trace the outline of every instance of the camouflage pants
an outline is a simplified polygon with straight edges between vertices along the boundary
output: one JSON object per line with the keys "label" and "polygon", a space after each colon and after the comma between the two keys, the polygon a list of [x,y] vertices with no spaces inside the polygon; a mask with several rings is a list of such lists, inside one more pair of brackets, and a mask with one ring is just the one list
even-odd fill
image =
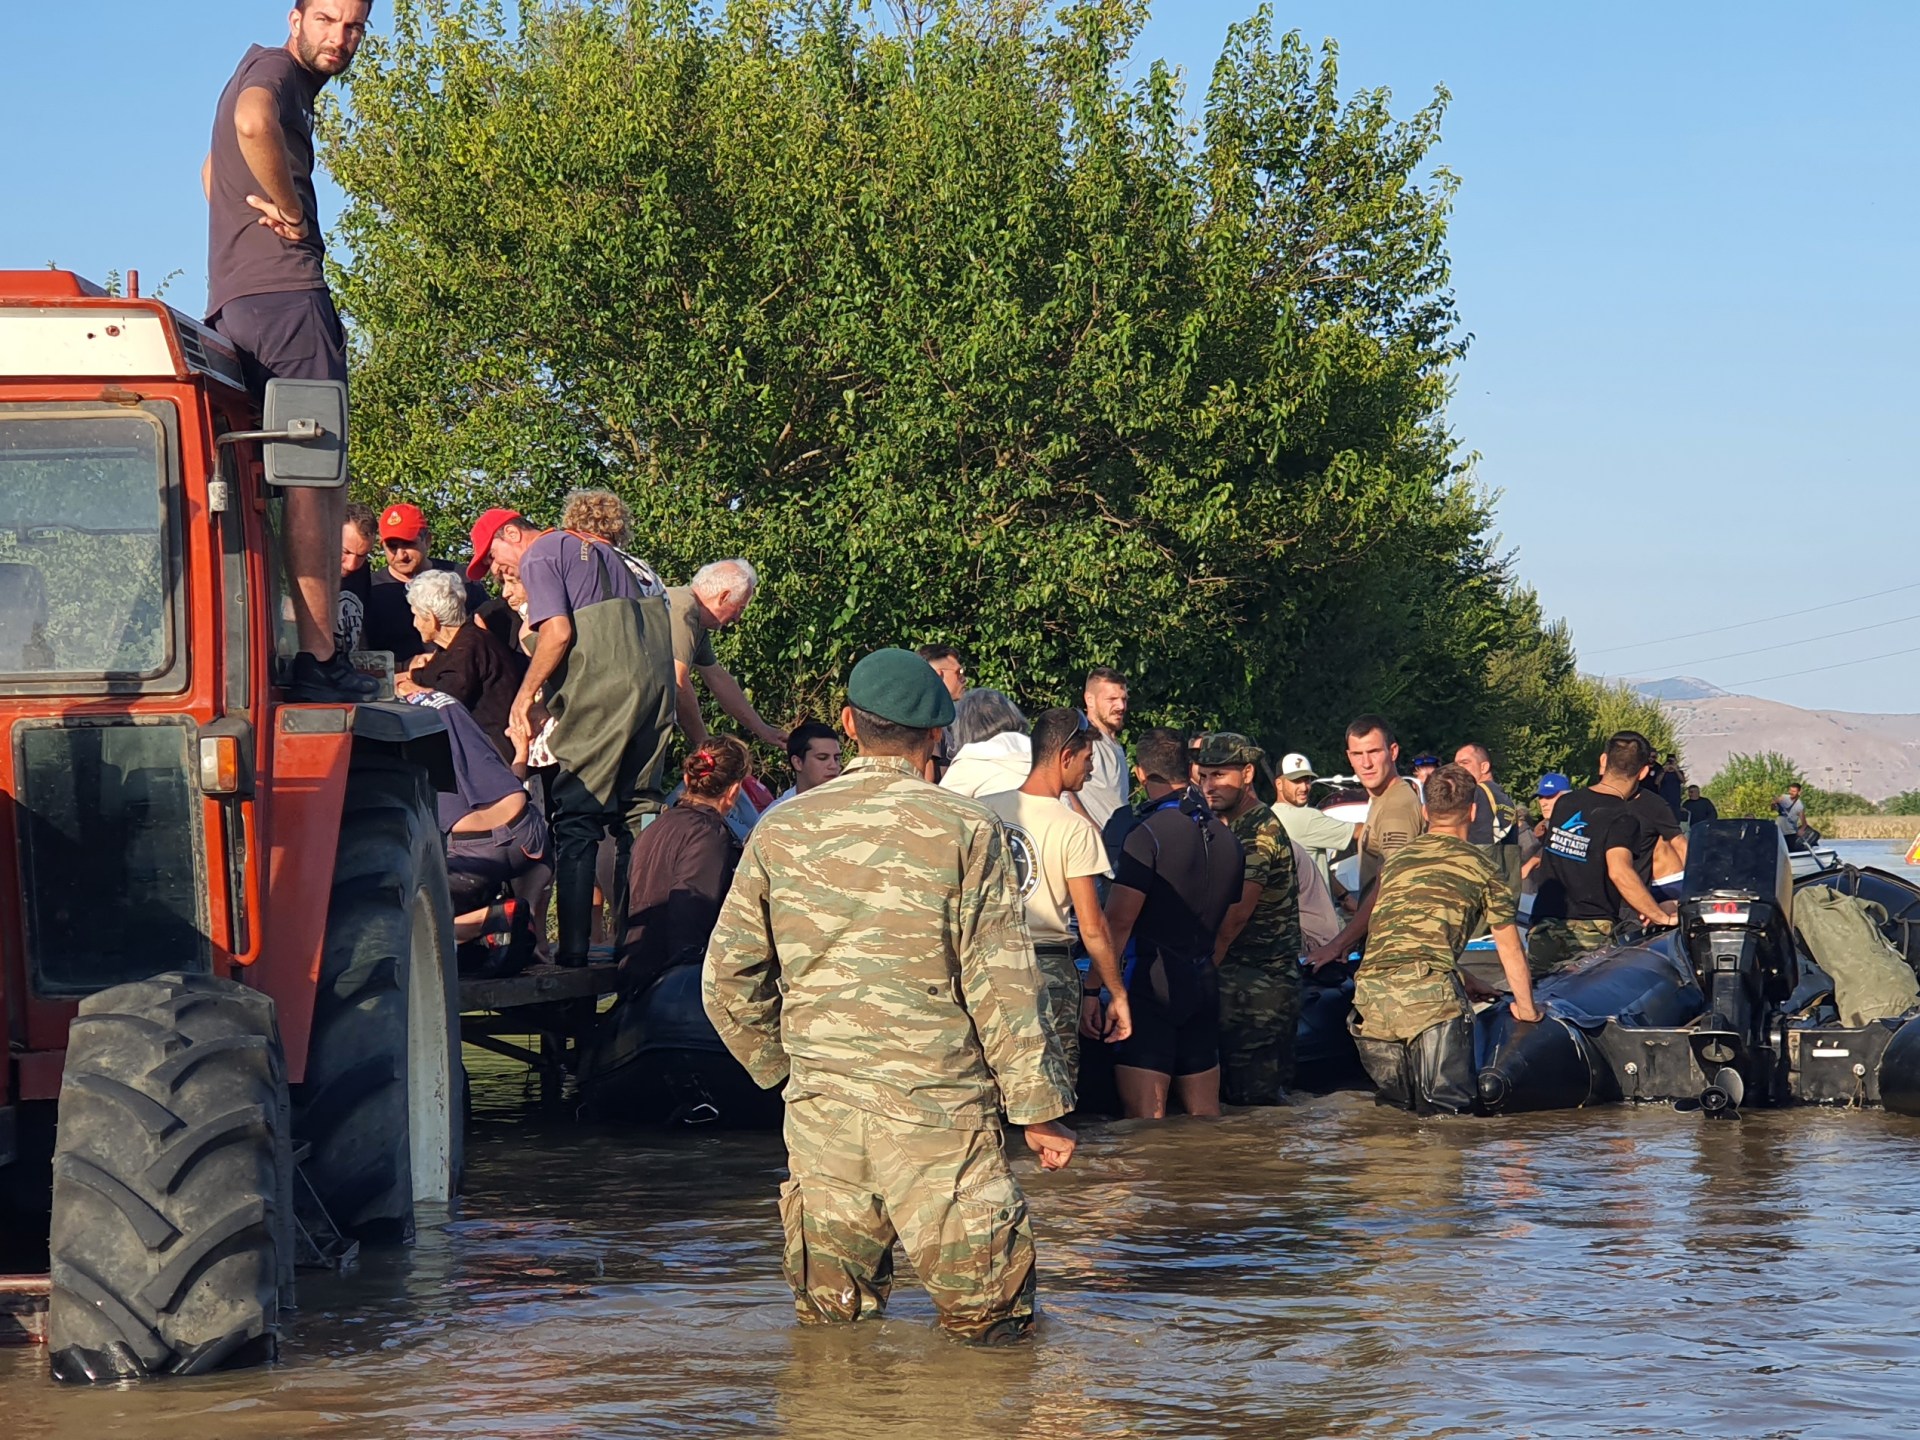
{"label": "camouflage pants", "polygon": [[1413,1041],[1431,1027],[1461,1018],[1471,1018],[1472,1010],[1456,971],[1425,963],[1379,966],[1363,958],[1356,975],[1350,1032],[1358,1039],[1396,1043]]}
{"label": "camouflage pants", "polygon": [[1079,1019],[1082,996],[1082,976],[1067,946],[1037,945],[1034,950],[1044,984],[1046,1023],[1059,1040],[1068,1064],[1068,1073],[1077,1083],[1080,1059]]}
{"label": "camouflage pants", "polygon": [[1548,919],[1533,925],[1527,939],[1527,954],[1531,976],[1538,979],[1559,970],[1585,954],[1603,947],[1611,941],[1616,927],[1615,922],[1599,920],[1570,920]]}
{"label": "camouflage pants", "polygon": [[1031,1327],[1035,1281],[1034,1250],[1025,1199],[1003,1156],[1001,1131],[922,1126],[862,1111],[834,1100],[810,1098],[788,1102],[784,1126],[791,1178],[780,1187],[780,1211],[785,1237],[783,1266],[802,1323],[850,1322],[880,1316],[891,1292],[896,1235],[933,1300],[943,1328],[966,1339],[993,1340],[1020,1336]]}
{"label": "camouflage pants", "polygon": [[1236,960],[1230,957],[1218,967],[1220,1024],[1219,1031],[1222,1094],[1226,1102],[1237,1105],[1274,1105],[1283,1103],[1284,1092],[1294,1082],[1296,1033],[1301,1009],[1301,983],[1298,965],[1290,959],[1284,965]]}

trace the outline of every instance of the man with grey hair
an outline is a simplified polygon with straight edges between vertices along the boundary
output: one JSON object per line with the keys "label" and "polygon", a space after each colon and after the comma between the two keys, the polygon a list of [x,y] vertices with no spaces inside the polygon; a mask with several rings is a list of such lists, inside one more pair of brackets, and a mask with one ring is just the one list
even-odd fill
{"label": "man with grey hair", "polygon": [[665,594],[670,608],[678,722],[690,747],[696,747],[707,739],[707,731],[691,678],[696,669],[721,708],[763,743],[784,749],[788,734],[765,721],[729,671],[718,660],[710,640],[713,632],[724,632],[738,621],[757,591],[758,579],[753,566],[745,559],[732,558],[702,566],[687,586],[669,588]]}

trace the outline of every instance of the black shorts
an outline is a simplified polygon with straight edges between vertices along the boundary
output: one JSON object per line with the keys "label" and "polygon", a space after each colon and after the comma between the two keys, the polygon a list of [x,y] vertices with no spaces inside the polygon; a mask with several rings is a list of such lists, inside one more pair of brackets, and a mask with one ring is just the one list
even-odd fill
{"label": "black shorts", "polygon": [[1193,995],[1187,997],[1186,1018],[1180,1020],[1155,997],[1147,983],[1132,984],[1128,992],[1133,1028],[1129,1038],[1110,1047],[1113,1064],[1178,1077],[1199,1074],[1217,1068],[1220,1063],[1217,972],[1210,963],[1195,969]]}
{"label": "black shorts", "polygon": [[328,291],[323,288],[240,296],[227,302],[210,321],[215,330],[239,349],[249,390],[258,397],[263,394],[267,379],[347,380],[347,366],[344,331]]}

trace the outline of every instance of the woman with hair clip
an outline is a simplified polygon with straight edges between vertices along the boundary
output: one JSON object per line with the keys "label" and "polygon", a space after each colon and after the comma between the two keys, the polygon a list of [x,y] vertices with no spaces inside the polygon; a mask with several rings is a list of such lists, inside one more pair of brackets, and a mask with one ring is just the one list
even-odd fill
{"label": "woman with hair clip", "polygon": [[690,752],[682,762],[684,792],[672,807],[649,824],[634,843],[629,868],[627,929],[619,949],[622,994],[637,995],[668,970],[683,964],[700,965],[742,849],[725,821],[751,771],[747,745],[733,737],[714,735]]}

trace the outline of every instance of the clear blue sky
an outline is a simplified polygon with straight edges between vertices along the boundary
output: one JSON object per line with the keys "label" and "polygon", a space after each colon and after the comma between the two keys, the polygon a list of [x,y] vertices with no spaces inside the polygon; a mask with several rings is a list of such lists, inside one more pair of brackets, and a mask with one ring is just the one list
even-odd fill
{"label": "clear blue sky", "polygon": [[[1919,458],[1920,132],[1911,109],[1920,6],[1739,4],[1313,3],[1281,7],[1280,23],[1341,42],[1343,89],[1387,85],[1408,112],[1444,83],[1453,94],[1440,158],[1464,180],[1451,238],[1460,311],[1473,338],[1450,418],[1482,484],[1499,491],[1498,524],[1520,575],[1571,623],[1587,669],[1639,675],[1695,674],[1730,688],[1820,708],[1920,712],[1920,574],[1910,522]],[[222,0],[159,8],[113,0],[83,8],[10,2],[0,6],[0,266],[57,263],[94,275],[137,266],[148,286],[178,268],[167,297],[192,310],[204,295],[204,217],[197,178],[214,98],[247,43],[285,34],[277,6]],[[1250,0],[1164,0],[1135,56],[1162,55],[1182,67],[1197,106],[1228,23],[1251,10]],[[1767,624],[1652,645],[1637,642],[1772,616],[1905,585],[1909,590]],[[1914,655],[1788,678],[1764,678],[1912,647]],[[1820,643],[1734,654],[1909,616],[1917,618]]]}

